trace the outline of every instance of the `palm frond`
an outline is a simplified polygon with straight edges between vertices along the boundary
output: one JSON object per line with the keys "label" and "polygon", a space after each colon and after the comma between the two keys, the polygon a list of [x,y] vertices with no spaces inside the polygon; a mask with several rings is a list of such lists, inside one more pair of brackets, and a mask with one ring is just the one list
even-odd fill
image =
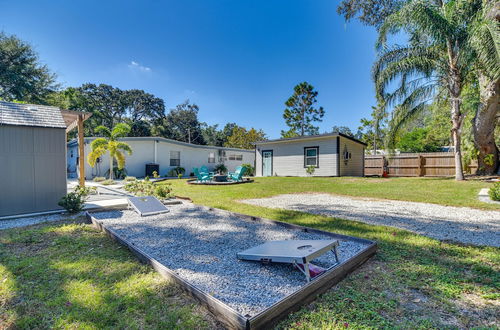
{"label": "palm frond", "polygon": [[128,135],[131,129],[130,126],[124,123],[120,123],[113,127],[113,128],[111,132],[111,137],[112,139],[116,139],[122,137],[124,137]]}
{"label": "palm frond", "polygon": [[131,147],[127,143],[123,142],[117,142],[116,145],[116,149],[122,150],[126,152],[127,152],[128,155],[132,155],[133,151]]}
{"label": "palm frond", "polygon": [[394,149],[397,136],[398,136],[399,131],[404,124],[409,122],[413,118],[415,118],[418,114],[423,112],[428,106],[426,103],[420,103],[415,106],[411,107],[407,105],[403,105],[396,107],[393,113],[393,117],[389,124],[389,130],[386,135],[387,137],[386,144],[388,149]]}
{"label": "palm frond", "polygon": [[475,52],[479,61],[479,66],[483,73],[493,79],[499,79],[500,75],[500,24],[493,20],[482,16],[473,22],[475,23],[471,26],[468,41],[471,47]]}
{"label": "palm frond", "polygon": [[125,166],[125,157],[123,153],[118,150],[117,149],[114,153],[114,157],[117,161],[117,166],[119,169],[123,169]]}
{"label": "palm frond", "polygon": [[104,138],[97,138],[91,142],[90,146],[92,151],[96,149],[101,148],[107,149],[108,147],[108,140]]}
{"label": "palm frond", "polygon": [[88,164],[92,167],[94,167],[97,161],[97,159],[101,157],[106,153],[107,149],[106,149],[102,147],[99,147],[94,149],[88,154],[87,159]]}
{"label": "palm frond", "polygon": [[[435,78],[424,77],[420,77],[407,82],[401,83],[399,88],[390,93],[386,93],[383,98],[384,102],[389,105],[393,105],[397,103],[405,102],[409,98],[413,98],[420,93],[424,99],[427,99],[429,94],[435,93],[433,92],[438,89],[439,83],[439,79]],[[422,92],[426,91],[426,93]]]}
{"label": "palm frond", "polygon": [[379,36],[375,46],[379,49],[386,44],[388,35],[395,34],[402,31],[411,32],[418,30],[420,34],[431,36],[433,39],[443,41],[450,37],[454,32],[454,28],[442,13],[437,5],[430,1],[423,0],[419,1],[409,1],[398,11],[388,17],[379,29]]}
{"label": "palm frond", "polygon": [[97,126],[94,130],[95,133],[100,134],[106,137],[111,137],[111,133],[110,129],[104,126],[100,125],[101,126]]}
{"label": "palm frond", "polygon": [[421,56],[412,56],[401,59],[401,60],[388,63],[384,69],[378,72],[374,72],[374,76],[376,92],[379,97],[386,94],[385,90],[390,83],[405,76],[417,77],[419,76],[430,77],[436,67],[436,62],[434,59]]}

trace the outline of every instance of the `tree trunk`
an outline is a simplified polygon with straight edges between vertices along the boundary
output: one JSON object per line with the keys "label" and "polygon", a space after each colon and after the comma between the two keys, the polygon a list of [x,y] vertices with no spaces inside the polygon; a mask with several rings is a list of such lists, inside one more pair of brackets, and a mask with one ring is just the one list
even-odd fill
{"label": "tree trunk", "polygon": [[474,118],[473,125],[473,133],[475,146],[478,151],[478,166],[477,175],[494,175],[500,169],[499,152],[498,147],[496,146],[494,133],[497,123],[500,110],[500,80],[493,81],[487,77],[479,74],[480,100],[481,102]]}
{"label": "tree trunk", "polygon": [[457,54],[454,52],[452,40],[447,40],[447,46],[449,61],[449,84],[448,86],[450,95],[451,115],[451,120],[452,124],[451,135],[453,140],[454,146],[455,170],[455,177],[457,181],[464,180],[461,152],[461,131],[463,119],[463,115],[461,112],[461,99],[460,97],[462,89],[462,83],[458,69],[456,66],[457,60]]}
{"label": "tree trunk", "polygon": [[110,152],[109,159],[110,157],[109,164],[110,171],[109,174],[109,180],[113,180],[113,158]]}
{"label": "tree trunk", "polygon": [[[492,175],[500,171],[499,151],[495,141],[494,132],[498,121],[500,97],[500,79],[491,79],[480,73],[478,77],[480,93],[480,103],[479,108],[474,118],[473,127],[474,144],[478,152],[478,167],[477,174],[482,175]],[[500,23],[500,3],[495,0],[489,0],[484,2],[488,5],[488,11],[486,17]]]}
{"label": "tree trunk", "polygon": [[464,180],[461,152],[461,129],[463,120],[463,116],[460,111],[460,105],[461,101],[459,98],[459,93],[454,93],[451,98],[451,111],[452,127],[451,132],[454,145],[455,167],[455,178],[459,181]]}

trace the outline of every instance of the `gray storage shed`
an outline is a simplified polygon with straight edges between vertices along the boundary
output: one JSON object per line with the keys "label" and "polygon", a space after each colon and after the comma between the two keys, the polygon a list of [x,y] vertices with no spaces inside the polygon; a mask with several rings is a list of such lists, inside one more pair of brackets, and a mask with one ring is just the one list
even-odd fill
{"label": "gray storage shed", "polygon": [[0,217],[22,214],[55,210],[60,208],[57,204],[61,197],[66,194],[66,125],[59,108],[39,105],[13,103],[0,101]]}

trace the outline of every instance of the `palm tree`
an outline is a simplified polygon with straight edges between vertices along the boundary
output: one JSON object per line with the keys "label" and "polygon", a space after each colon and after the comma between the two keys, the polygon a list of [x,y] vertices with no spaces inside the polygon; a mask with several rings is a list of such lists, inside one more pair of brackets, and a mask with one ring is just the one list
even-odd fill
{"label": "palm tree", "polygon": [[123,169],[125,165],[125,157],[124,152],[128,153],[128,155],[132,155],[132,148],[126,143],[118,141],[116,139],[127,136],[131,129],[127,124],[120,123],[114,126],[112,130],[104,126],[100,126],[96,127],[95,132],[102,134],[104,137],[97,138],[91,142],[91,151],[88,156],[87,160],[90,166],[94,167],[98,158],[109,152],[109,166],[110,170],[109,179],[113,181],[113,161],[115,158],[119,169]]}
{"label": "palm tree", "polygon": [[[402,125],[424,110],[432,99],[438,95],[447,99],[449,103],[452,126],[451,131],[455,152],[456,180],[464,180],[461,156],[461,132],[464,115],[461,108],[461,94],[464,86],[474,73],[473,68],[477,55],[470,40],[472,24],[481,8],[481,0],[409,0],[398,11],[388,17],[380,28],[377,45],[380,52],[372,70],[378,97],[388,105],[400,104],[393,113],[389,135],[392,146],[395,136]],[[387,35],[403,32],[409,37],[406,45],[387,46]],[[388,86],[397,82],[397,88],[388,92]]]}

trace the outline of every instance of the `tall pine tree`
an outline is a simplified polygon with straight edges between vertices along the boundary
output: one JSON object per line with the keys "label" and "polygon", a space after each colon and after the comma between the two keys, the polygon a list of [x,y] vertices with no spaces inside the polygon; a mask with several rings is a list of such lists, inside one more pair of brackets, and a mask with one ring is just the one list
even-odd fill
{"label": "tall pine tree", "polygon": [[319,128],[313,125],[314,122],[321,122],[324,115],[324,111],[323,107],[315,108],[314,105],[317,101],[318,92],[314,90],[313,86],[306,82],[302,82],[294,87],[294,94],[284,103],[287,107],[284,111],[283,117],[286,123],[290,128],[287,134],[291,132],[296,132],[297,135],[304,136],[305,134],[314,135],[319,133]]}

